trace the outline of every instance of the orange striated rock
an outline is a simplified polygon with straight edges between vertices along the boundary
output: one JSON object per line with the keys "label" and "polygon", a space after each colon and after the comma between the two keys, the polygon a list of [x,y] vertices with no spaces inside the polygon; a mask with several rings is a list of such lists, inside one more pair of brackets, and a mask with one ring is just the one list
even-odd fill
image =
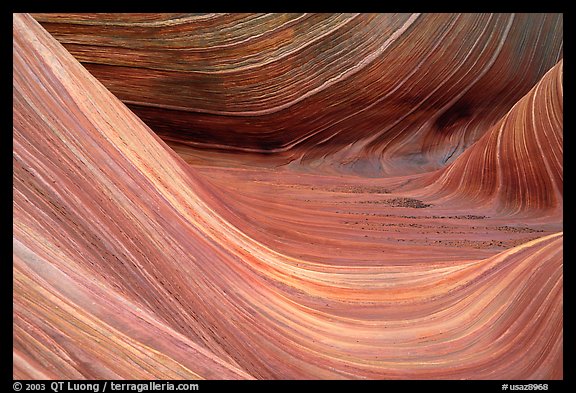
{"label": "orange striated rock", "polygon": [[483,203],[494,204],[498,212],[503,215],[526,214],[530,215],[561,214],[563,198],[563,93],[562,84],[563,60],[548,71],[541,81],[477,142],[465,152],[452,164],[430,177],[431,187],[439,194],[449,194],[449,200],[456,204],[461,201],[467,204],[474,203]]}
{"label": "orange striated rock", "polygon": [[[179,130],[178,155],[129,109],[78,62],[29,15],[14,14],[13,27],[14,314],[14,379],[120,378],[165,379],[280,379],[563,379],[563,317],[562,146],[562,62],[555,66],[529,91],[545,68],[506,82],[517,87],[503,97],[484,90],[485,96],[500,98],[490,110],[477,112],[477,125],[456,132],[460,136],[485,135],[449,165],[434,172],[419,174],[400,152],[420,135],[406,122],[393,143],[374,138],[374,149],[348,150],[335,139],[326,144],[325,158],[274,167],[291,156],[228,153],[226,149],[240,145],[224,139],[222,153],[193,149],[194,143]],[[321,30],[332,23],[335,35],[351,23],[361,27],[412,23],[403,34],[425,34],[416,27],[430,18],[453,18],[452,31],[468,34],[486,26],[486,32],[475,36],[505,46],[513,43],[498,36],[501,29],[519,29],[548,43],[548,48],[561,48],[561,35],[552,27],[562,19],[554,16],[322,16],[150,15],[50,15],[63,22],[47,26],[61,41],[71,28],[84,29],[88,42],[109,35],[120,48],[139,40],[149,57],[151,45],[159,51],[183,41],[156,41],[157,28],[182,35],[192,54],[207,36],[232,60],[240,53],[239,43],[264,40],[305,22]],[[408,175],[374,178],[347,175],[340,165],[347,154],[370,157]],[[322,146],[311,141],[298,145],[299,154],[320,154]],[[276,46],[253,50],[254,56],[270,56]],[[159,122],[179,121],[177,116],[153,117]],[[558,55],[532,56],[545,63]],[[403,38],[404,46],[425,44]],[[545,21],[535,34],[533,20]],[[230,34],[214,33],[215,23]],[[379,172],[364,168],[356,172],[373,175]],[[419,51],[403,51],[419,60]],[[249,135],[244,127],[229,131]],[[191,34],[202,25],[205,35]],[[320,100],[315,103],[321,109],[330,101]],[[261,39],[262,24],[270,30]],[[476,28],[459,25],[466,19]],[[126,65],[136,68],[137,56]],[[210,94],[190,91],[209,100]]]}
{"label": "orange striated rock", "polygon": [[563,56],[563,14],[535,14],[214,14],[204,15],[165,14],[156,15],[101,14],[34,14],[35,18],[52,34],[95,76],[168,143],[227,151],[283,154],[283,159],[311,164],[324,170],[374,176],[407,174],[437,169],[452,161],[504,115]]}

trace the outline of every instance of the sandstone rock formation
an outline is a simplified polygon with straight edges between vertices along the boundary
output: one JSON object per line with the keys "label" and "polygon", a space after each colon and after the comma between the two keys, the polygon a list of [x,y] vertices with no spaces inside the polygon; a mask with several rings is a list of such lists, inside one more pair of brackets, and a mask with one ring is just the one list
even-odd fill
{"label": "sandstone rock formation", "polygon": [[166,141],[190,146],[265,153],[282,153],[292,160],[312,161],[315,165],[368,176],[407,174],[437,169],[455,158],[504,115],[563,56],[562,14],[292,14],[158,15],[38,14],[34,16],[98,79]]}
{"label": "sandstone rock formation", "polygon": [[15,14],[13,20],[13,189],[14,379],[197,379],[563,379],[563,278],[562,15],[521,15],[201,15]]}

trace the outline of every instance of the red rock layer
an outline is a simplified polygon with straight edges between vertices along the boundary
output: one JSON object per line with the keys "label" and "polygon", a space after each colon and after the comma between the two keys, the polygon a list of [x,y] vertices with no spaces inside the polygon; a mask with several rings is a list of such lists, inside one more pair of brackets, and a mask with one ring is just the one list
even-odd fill
{"label": "red rock layer", "polygon": [[[562,379],[563,235],[561,217],[548,215],[517,218],[499,214],[495,198],[460,205],[410,187],[414,183],[429,184],[429,174],[380,179],[293,172],[291,167],[273,169],[221,161],[218,166],[187,164],[86,70],[29,15],[14,15],[13,59],[14,303],[14,378],[256,378]],[[539,100],[540,91],[558,95],[561,91],[551,87],[560,73],[556,67],[535,90],[533,135],[553,122],[543,116],[558,115],[557,101]],[[180,19],[145,16],[140,25],[171,25]],[[507,117],[521,119],[525,111],[512,110]],[[195,18],[208,24],[214,15]],[[120,23],[115,15],[101,17]],[[532,191],[532,182],[521,190]],[[541,103],[554,107],[543,111]]]}
{"label": "red rock layer", "polygon": [[429,177],[430,186],[422,190],[423,194],[432,191],[432,197],[440,195],[453,205],[479,203],[494,205],[500,214],[508,216],[518,214],[532,215],[561,214],[563,199],[563,96],[562,78],[564,62],[560,62],[550,70],[534,88],[513,107],[511,111],[495,125],[475,144],[465,152],[452,164]]}
{"label": "red rock layer", "polygon": [[[207,276],[192,268],[195,258],[217,264],[218,257],[193,223],[182,218],[177,210],[190,217],[196,214],[192,190],[198,187],[188,173],[188,169],[149,130],[146,126],[90,75],[47,33],[30,16],[14,15],[14,127],[13,132],[14,208],[14,378],[250,378],[249,374],[239,368],[233,359],[221,351],[209,332],[208,319],[224,319],[219,315],[197,317],[195,313],[212,312],[206,309],[210,301],[203,301]],[[172,204],[183,198],[189,199],[176,210]],[[223,305],[230,300],[213,298]]]}
{"label": "red rock layer", "polygon": [[283,160],[298,160],[325,170],[375,176],[404,174],[434,170],[454,159],[506,113],[563,55],[562,14],[228,14],[217,15],[36,14],[35,18],[101,81],[167,142],[199,147],[246,152],[283,153]]}

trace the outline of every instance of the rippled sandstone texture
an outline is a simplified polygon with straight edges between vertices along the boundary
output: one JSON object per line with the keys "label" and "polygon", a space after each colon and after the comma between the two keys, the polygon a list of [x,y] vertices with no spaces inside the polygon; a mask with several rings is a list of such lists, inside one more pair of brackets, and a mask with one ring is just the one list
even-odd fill
{"label": "rippled sandstone texture", "polygon": [[[556,15],[66,15],[33,15],[69,50],[70,54],[29,15],[14,15],[14,209],[14,378],[239,378],[562,379],[562,247],[562,16]],[[136,115],[145,120],[164,141],[154,134]]]}
{"label": "rippled sandstone texture", "polygon": [[37,14],[36,18],[98,79],[166,141],[194,147],[219,147],[226,151],[274,152],[284,159],[366,176],[409,174],[437,169],[454,159],[506,113],[562,56],[562,15],[540,14],[295,14],[157,15],[77,15]]}

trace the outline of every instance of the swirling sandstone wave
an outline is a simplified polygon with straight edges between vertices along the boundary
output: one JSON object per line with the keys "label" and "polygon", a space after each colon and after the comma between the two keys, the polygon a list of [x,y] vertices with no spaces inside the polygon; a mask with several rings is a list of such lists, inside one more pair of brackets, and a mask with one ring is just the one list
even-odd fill
{"label": "swirling sandstone wave", "polygon": [[477,142],[459,157],[454,163],[430,176],[426,181],[432,185],[422,188],[421,192],[443,197],[453,206],[478,203],[495,207],[499,214],[509,216],[517,214],[547,216],[562,213],[563,191],[563,91],[562,83],[563,63],[562,60],[543,77],[541,81]]}
{"label": "swirling sandstone wave", "polygon": [[242,152],[281,153],[289,160],[315,164],[316,169],[375,176],[406,174],[437,169],[454,159],[506,113],[563,55],[562,14],[297,14],[151,15],[35,14],[36,18],[95,76],[166,141],[175,144]]}
{"label": "swirling sandstone wave", "polygon": [[[28,15],[14,15],[14,127],[13,131],[14,229],[14,378],[227,378],[562,379],[563,232],[560,215],[509,215],[514,200],[519,211],[549,207],[561,210],[562,167],[554,163],[562,154],[561,144],[541,148],[540,136],[561,138],[561,64],[556,67],[491,130],[450,166],[433,174],[374,179],[293,171],[289,166],[278,169],[240,165],[231,160],[216,165],[187,164]],[[480,173],[485,162],[491,161],[493,132],[503,126],[499,148],[516,153],[499,155],[497,184],[510,180],[512,169],[503,169],[505,159],[527,180],[506,185],[520,191],[513,197],[488,187],[481,177],[452,193],[453,183],[464,167]],[[171,28],[182,23],[206,23],[224,16],[141,17],[140,28]],[[230,21],[230,29],[239,31],[217,45],[226,48],[251,40],[250,23],[242,29]],[[135,17],[105,16],[85,23],[88,27],[110,19],[133,30]],[[526,165],[527,153],[542,148],[544,168]],[[541,185],[554,184],[553,198],[540,197]],[[527,143],[524,151],[515,146],[517,131]],[[552,173],[548,183],[541,183],[542,173]]]}

